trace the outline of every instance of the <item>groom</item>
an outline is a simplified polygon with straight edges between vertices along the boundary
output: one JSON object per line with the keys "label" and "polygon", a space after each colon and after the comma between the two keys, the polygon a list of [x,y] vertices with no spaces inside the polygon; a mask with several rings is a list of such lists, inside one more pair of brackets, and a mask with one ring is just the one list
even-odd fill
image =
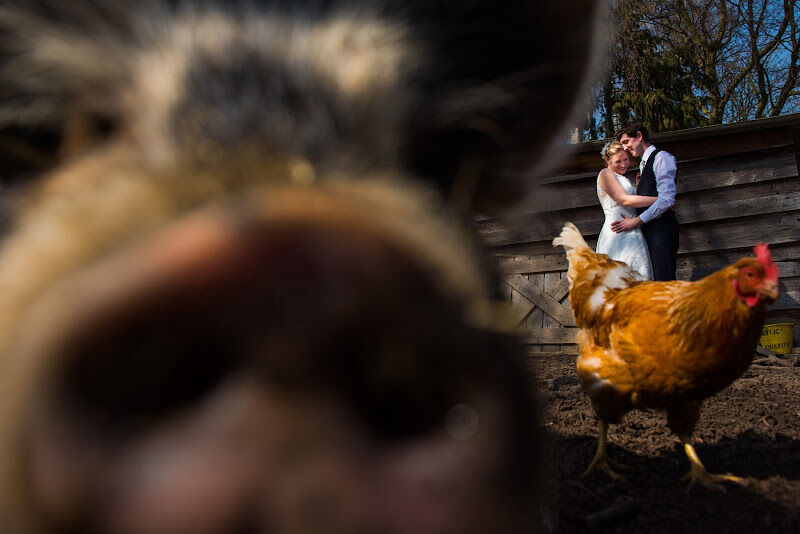
{"label": "groom", "polygon": [[676,280],[676,261],[679,242],[679,227],[675,212],[672,208],[675,204],[677,167],[675,157],[649,143],[649,132],[642,123],[632,123],[622,129],[617,138],[631,156],[641,158],[640,167],[641,177],[637,183],[636,194],[644,196],[654,196],[658,199],[648,208],[637,208],[638,216],[634,218],[623,216],[623,220],[612,222],[611,229],[615,232],[629,231],[642,224],[642,231],[648,245],[655,280]]}

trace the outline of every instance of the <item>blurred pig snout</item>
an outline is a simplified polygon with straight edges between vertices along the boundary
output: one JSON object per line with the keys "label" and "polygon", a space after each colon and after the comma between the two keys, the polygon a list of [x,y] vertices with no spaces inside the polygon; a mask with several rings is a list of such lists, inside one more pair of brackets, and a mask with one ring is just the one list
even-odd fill
{"label": "blurred pig snout", "polygon": [[520,203],[562,150],[560,132],[574,118],[599,56],[604,2],[472,1],[445,6],[427,0],[233,1],[8,0],[0,12],[0,180],[24,185],[0,253],[0,531],[21,534],[511,533],[537,531],[541,498],[540,451],[528,377],[517,340],[505,333],[498,277],[469,224],[475,209],[491,216]]}
{"label": "blurred pig snout", "polygon": [[[483,532],[498,514],[521,514],[508,503],[530,492],[530,472],[520,476],[532,447],[528,400],[514,364],[515,341],[470,321],[469,304],[490,297],[489,285],[464,237],[454,227],[422,214],[413,226],[404,219],[410,214],[371,203],[350,191],[286,187],[195,210],[119,250],[81,268],[38,299],[28,318],[18,350],[23,360],[35,363],[29,427],[23,437],[29,462],[17,468],[29,491],[32,512],[63,531],[151,534],[245,532]],[[454,239],[450,245],[432,240],[432,235]]]}

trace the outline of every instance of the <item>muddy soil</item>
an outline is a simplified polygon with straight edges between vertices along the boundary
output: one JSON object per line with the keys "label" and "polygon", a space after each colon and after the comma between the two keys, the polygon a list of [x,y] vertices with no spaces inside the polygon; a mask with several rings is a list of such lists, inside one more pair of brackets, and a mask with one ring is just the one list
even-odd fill
{"label": "muddy soil", "polygon": [[575,355],[531,356],[532,368],[539,393],[542,423],[550,439],[554,480],[550,489],[551,502],[543,511],[550,530],[556,533],[598,532],[679,533],[800,532],[800,368],[753,366],[731,386],[706,402],[695,433],[697,453],[710,473],[733,473],[744,479],[742,484],[727,483],[725,492],[709,490],[696,485],[687,493],[687,482],[681,480],[690,467],[679,441],[667,428],[665,414],[657,412],[632,412],[609,431],[609,456],[629,468],[618,472],[627,478],[617,482],[601,472],[580,478],[595,452],[598,431],[597,421],[587,396],[580,390],[575,372]]}

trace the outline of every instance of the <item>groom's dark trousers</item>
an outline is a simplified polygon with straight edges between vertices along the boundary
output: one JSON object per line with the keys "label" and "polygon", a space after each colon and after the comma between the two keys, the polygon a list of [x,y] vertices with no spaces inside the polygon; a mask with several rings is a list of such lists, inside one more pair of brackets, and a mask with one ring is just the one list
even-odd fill
{"label": "groom's dark trousers", "polygon": [[[669,209],[656,218],[643,225],[642,230],[648,246],[653,269],[654,279],[663,281],[676,279],[676,261],[679,244],[679,226],[674,210]],[[653,169],[656,154],[661,151],[657,148],[649,157],[637,185],[636,194],[644,196],[658,196],[655,175]],[[640,216],[648,208],[637,208],[637,212]]]}

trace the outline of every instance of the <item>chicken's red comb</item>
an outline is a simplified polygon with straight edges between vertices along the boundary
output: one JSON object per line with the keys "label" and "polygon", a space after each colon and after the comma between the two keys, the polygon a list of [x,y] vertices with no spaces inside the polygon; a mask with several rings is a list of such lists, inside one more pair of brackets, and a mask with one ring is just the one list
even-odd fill
{"label": "chicken's red comb", "polygon": [[766,272],[766,278],[768,279],[777,281],[779,272],[776,264],[771,259],[770,250],[769,252],[768,244],[760,242],[754,248],[758,261],[762,264]]}

